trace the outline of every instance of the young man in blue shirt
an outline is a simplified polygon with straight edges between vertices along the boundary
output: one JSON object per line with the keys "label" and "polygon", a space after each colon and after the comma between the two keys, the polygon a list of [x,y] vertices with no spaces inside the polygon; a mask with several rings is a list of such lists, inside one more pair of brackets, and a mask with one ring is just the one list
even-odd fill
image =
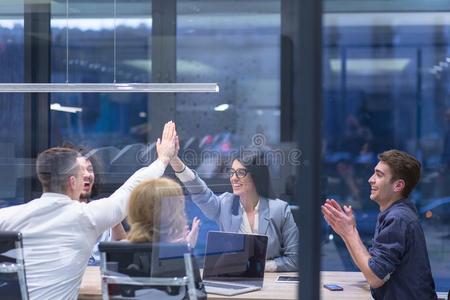
{"label": "young man in blue shirt", "polygon": [[424,234],[419,222],[417,211],[414,205],[408,198],[411,192],[419,181],[421,165],[415,158],[404,152],[396,150],[391,150],[381,153],[378,157],[379,161],[374,170],[374,174],[370,177],[369,182],[371,189],[370,199],[376,202],[380,208],[372,246],[368,251],[360,239],[351,207],[347,206],[342,207],[334,200],[327,199],[321,210],[324,217],[333,230],[342,237],[354,261],[367,280],[371,288],[372,296],[376,299],[415,299],[420,300],[437,299],[434,282],[432,276]]}

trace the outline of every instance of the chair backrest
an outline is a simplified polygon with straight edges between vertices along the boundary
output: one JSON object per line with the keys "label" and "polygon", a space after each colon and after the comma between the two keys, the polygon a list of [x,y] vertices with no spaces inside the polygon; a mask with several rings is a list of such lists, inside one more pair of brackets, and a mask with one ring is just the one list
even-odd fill
{"label": "chair backrest", "polygon": [[126,297],[129,299],[142,299],[157,298],[161,300],[165,298],[176,299],[197,299],[196,286],[196,281],[200,277],[198,269],[194,269],[190,252],[185,244],[163,244],[141,243],[117,242],[103,242],[98,245],[101,257],[102,291],[104,300]]}
{"label": "chair backrest", "polygon": [[10,232],[0,231],[0,297],[4,300],[18,300],[16,299],[28,300],[29,297],[27,288],[25,272],[25,267],[23,255],[22,236],[20,232]]}

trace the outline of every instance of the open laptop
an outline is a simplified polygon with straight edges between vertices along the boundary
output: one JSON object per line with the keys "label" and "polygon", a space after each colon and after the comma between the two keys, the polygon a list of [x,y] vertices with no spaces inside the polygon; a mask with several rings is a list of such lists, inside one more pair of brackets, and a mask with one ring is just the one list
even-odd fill
{"label": "open laptop", "polygon": [[207,237],[203,276],[203,282],[205,285],[207,293],[217,294],[231,296],[261,289],[263,285],[264,273],[268,240],[268,236],[262,235],[246,234],[210,231]]}

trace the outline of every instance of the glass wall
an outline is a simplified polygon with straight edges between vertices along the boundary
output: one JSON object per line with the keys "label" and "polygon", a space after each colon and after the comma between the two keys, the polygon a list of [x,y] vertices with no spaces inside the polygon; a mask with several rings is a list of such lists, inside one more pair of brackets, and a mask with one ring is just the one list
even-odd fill
{"label": "glass wall", "polygon": [[[70,1],[68,6],[63,2],[53,2],[51,13],[51,77],[53,83],[69,83],[156,82],[163,80],[182,83],[209,82],[219,83],[220,93],[181,93],[174,95],[146,94],[74,94],[51,94],[51,146],[71,144],[88,148],[100,160],[102,165],[100,195],[108,195],[133,172],[156,157],[155,140],[162,128],[159,120],[175,120],[180,138],[182,159],[202,176],[213,191],[219,193],[232,191],[225,170],[231,163],[230,158],[250,148],[260,148],[273,153],[269,159],[277,161],[272,164],[273,190],[284,199],[291,200],[293,190],[292,183],[295,166],[283,161],[293,147],[291,143],[280,143],[280,1],[245,1],[221,2],[177,1],[175,7],[168,2],[136,2],[98,3]],[[198,255],[204,252],[207,231],[218,229],[216,223],[206,218],[192,202],[188,202],[187,210],[190,221],[195,216],[201,217],[202,225],[197,250]],[[176,18],[175,22],[151,14],[152,10]]]}
{"label": "glass wall", "polygon": [[[448,42],[450,35],[450,20],[445,12],[426,13],[329,13],[324,16],[323,70],[324,74],[324,112],[323,119],[325,150],[323,162],[323,173],[326,177],[326,189],[328,197],[332,197],[343,203],[352,205],[355,213],[359,231],[365,243],[370,246],[379,209],[369,198],[370,187],[367,181],[373,172],[373,168],[377,161],[376,154],[395,147],[417,156],[422,162],[422,178],[412,197],[418,209],[427,240],[432,269],[438,290],[445,291],[450,288],[450,278],[447,271],[450,267],[450,245],[448,241],[450,230],[449,208],[450,203],[449,192],[446,188],[448,174],[448,110],[450,98],[449,79],[450,48]],[[329,270],[356,270],[342,240],[330,231],[322,246],[323,268]]]}
{"label": "glass wall", "polygon": [[[23,187],[24,173],[24,150],[25,145],[24,134],[24,97],[20,94],[10,94],[0,93],[0,207],[8,206],[19,203],[23,203],[24,199]],[[24,12],[23,1],[17,1],[17,4],[0,4],[0,67],[2,71],[0,73],[0,83],[20,83],[24,81],[24,27],[23,16]]]}
{"label": "glass wall", "polygon": [[[219,194],[232,191],[229,178],[225,174],[227,169],[231,164],[231,158],[250,148],[263,148],[281,159],[287,152],[289,145],[280,144],[280,63],[281,1],[233,1],[221,2],[177,1],[177,82],[217,82],[220,87],[220,94],[176,94],[176,119],[180,137],[184,145],[183,159],[198,172],[212,190]],[[204,249],[207,231],[218,229],[217,224],[204,216],[196,206],[192,205],[188,214],[202,216],[202,225],[197,249],[202,253]],[[273,188],[279,194],[286,194],[285,188],[287,177],[279,175],[281,166],[280,161],[272,164]]]}
{"label": "glass wall", "polygon": [[[280,13],[281,1],[261,1],[257,3],[250,1],[233,1],[212,5],[215,2],[182,1],[178,3],[177,20],[177,82],[217,82],[222,90],[218,95],[177,95],[177,118],[184,136],[194,135],[198,138],[208,135],[224,134],[239,140],[239,144],[249,144],[255,134],[263,134],[269,143],[276,144],[280,142],[280,65],[280,34],[281,18]],[[201,122],[192,122],[193,119]]]}
{"label": "glass wall", "polygon": [[[279,0],[183,1],[51,1],[51,38],[50,72],[52,83],[218,82],[220,93],[170,94],[123,93],[55,93],[49,95],[49,146],[69,144],[83,148],[102,163],[97,172],[101,181],[99,197],[109,195],[134,171],[156,158],[155,140],[161,131],[163,121],[176,120],[181,146],[180,157],[199,174],[216,194],[233,191],[227,173],[232,157],[250,149],[259,149],[268,154],[273,195],[290,203],[296,215],[303,199],[294,199],[295,174],[298,163],[296,140],[283,139],[283,110],[295,109],[298,98],[287,106],[282,105],[282,39],[283,2]],[[422,180],[412,196],[426,234],[433,274],[439,291],[450,290],[450,200],[449,196],[450,166],[450,20],[448,3],[433,1],[433,11],[420,1],[411,1],[411,6],[405,6],[403,1],[393,1],[387,6],[377,1],[366,2],[367,6],[343,1],[326,1],[323,19],[323,136],[322,163],[323,195],[353,206],[360,233],[366,245],[370,246],[379,207],[369,199],[370,188],[367,182],[380,152],[393,148],[405,150],[419,158],[423,165]],[[4,94],[0,95],[0,161],[0,207],[24,202],[24,165],[31,163],[24,155],[26,145],[24,115],[26,103],[22,94]],[[23,2],[12,5],[1,5],[0,24],[0,83],[24,83],[24,25]],[[322,270],[356,270],[343,241],[322,221]],[[199,216],[202,224],[195,254],[203,255],[207,231],[219,229],[216,223],[208,219],[189,198],[187,204],[188,219]],[[165,175],[175,177],[169,169]]]}
{"label": "glass wall", "polygon": [[[85,1],[52,2],[51,13],[51,83],[140,83],[151,82],[151,32],[152,28],[151,9],[151,1],[141,1],[130,4],[126,1],[95,1],[90,3]],[[147,138],[145,127],[147,120],[147,95],[138,93],[132,94],[107,94],[101,93],[79,94],[75,93],[65,94],[55,93],[50,95],[52,128],[51,145],[59,145],[69,142],[92,148],[108,146],[114,141],[114,146],[122,147],[129,144],[146,142]],[[65,107],[76,108],[68,111]]]}

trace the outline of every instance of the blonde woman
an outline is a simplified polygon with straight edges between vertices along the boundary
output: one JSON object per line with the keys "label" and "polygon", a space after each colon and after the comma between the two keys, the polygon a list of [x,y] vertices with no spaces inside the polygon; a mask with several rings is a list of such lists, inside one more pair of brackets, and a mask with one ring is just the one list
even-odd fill
{"label": "blonde woman", "polygon": [[127,236],[127,240],[134,243],[153,242],[185,242],[191,247],[195,247],[199,231],[200,221],[196,216],[192,223],[192,229],[189,231],[187,224],[185,212],[185,202],[183,193],[180,185],[172,179],[164,178],[160,178],[142,182],[133,191],[130,197],[128,208],[128,221],[131,227]]}
{"label": "blonde woman", "polygon": [[[198,236],[200,221],[197,217],[194,218],[191,231],[188,229],[185,212],[185,202],[183,193],[181,187],[176,181],[166,178],[161,178],[141,182],[133,191],[130,197],[128,208],[128,221],[131,227],[127,237],[127,241],[133,243],[186,243],[190,247],[194,247]],[[127,269],[136,274],[147,274],[149,270],[149,266],[150,258],[148,253],[136,253],[133,264],[129,265]],[[196,285],[197,299],[206,299],[206,294],[201,279],[199,271],[194,259],[193,260],[194,274]],[[146,290],[136,291],[136,299],[142,299],[155,298],[166,299],[167,294],[163,292],[159,292],[154,289]],[[188,293],[177,290],[174,294],[174,290],[170,289],[166,291],[169,295],[177,295],[169,299],[188,299]],[[170,274],[174,276],[182,274]],[[166,290],[162,287],[162,291]]]}

